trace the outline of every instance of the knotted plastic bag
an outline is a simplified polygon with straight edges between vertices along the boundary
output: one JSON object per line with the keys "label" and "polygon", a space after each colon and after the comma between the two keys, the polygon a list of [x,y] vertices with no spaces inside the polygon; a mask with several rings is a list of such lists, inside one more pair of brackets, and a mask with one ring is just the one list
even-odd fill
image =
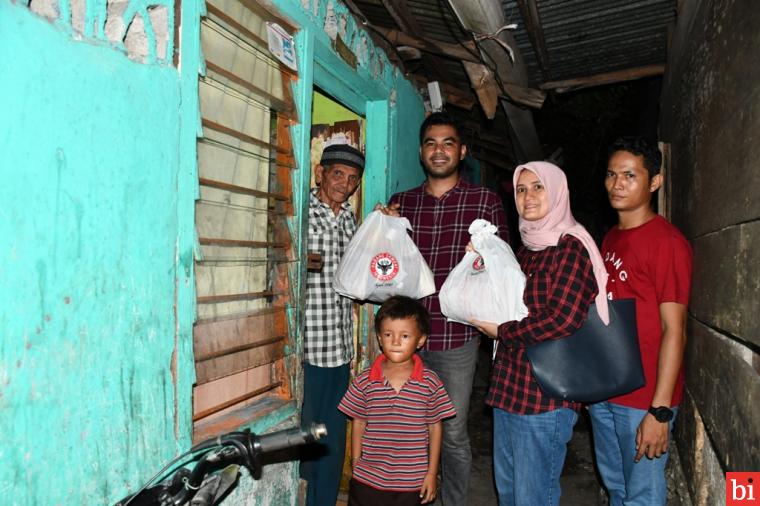
{"label": "knotted plastic bag", "polygon": [[395,295],[403,295],[417,299],[435,293],[434,275],[406,230],[412,230],[408,219],[385,215],[378,211],[374,211],[368,215],[347,246],[333,280],[333,287],[339,294],[358,300],[365,300],[380,303]]}
{"label": "knotted plastic bag", "polygon": [[523,301],[523,294],[525,287],[525,277],[513,252],[508,244],[496,235],[497,228],[486,220],[475,219],[470,226],[471,241],[476,251],[466,253],[463,258],[450,273],[441,288],[439,295],[442,312],[449,320],[467,324],[474,319],[500,324],[507,321],[519,320],[527,316],[528,310]]}

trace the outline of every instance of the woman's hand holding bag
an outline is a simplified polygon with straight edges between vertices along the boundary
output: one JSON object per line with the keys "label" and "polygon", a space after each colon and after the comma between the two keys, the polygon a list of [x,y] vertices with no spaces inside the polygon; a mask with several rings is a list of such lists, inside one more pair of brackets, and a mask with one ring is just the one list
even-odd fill
{"label": "woman's hand holding bag", "polygon": [[523,293],[525,286],[525,277],[520,268],[516,258],[509,245],[496,235],[497,228],[486,220],[477,219],[470,225],[469,230],[474,251],[467,251],[460,263],[450,272],[439,293],[442,313],[450,320],[471,325],[473,320],[496,323],[523,319],[529,312],[523,301]]}

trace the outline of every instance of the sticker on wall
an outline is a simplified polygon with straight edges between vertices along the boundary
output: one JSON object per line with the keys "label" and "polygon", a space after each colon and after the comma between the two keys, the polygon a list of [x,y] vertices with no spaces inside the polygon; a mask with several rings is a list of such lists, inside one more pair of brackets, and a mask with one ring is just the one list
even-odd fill
{"label": "sticker on wall", "polygon": [[292,36],[285,31],[282,27],[275,23],[267,22],[267,26],[268,44],[270,52],[281,62],[292,70],[297,71],[294,40]]}

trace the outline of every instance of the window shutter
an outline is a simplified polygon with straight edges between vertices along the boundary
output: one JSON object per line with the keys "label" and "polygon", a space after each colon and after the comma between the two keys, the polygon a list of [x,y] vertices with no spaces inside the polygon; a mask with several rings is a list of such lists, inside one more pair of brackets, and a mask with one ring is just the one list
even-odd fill
{"label": "window shutter", "polygon": [[196,226],[201,251],[196,263],[197,319],[193,335],[197,383],[194,389],[193,416],[197,436],[214,432],[209,427],[231,412],[236,413],[263,398],[290,399],[290,388],[285,359],[288,330],[285,304],[293,302],[288,279],[288,264],[293,261],[287,218],[293,214],[291,172],[295,165],[289,131],[295,112],[289,85],[294,73],[271,56],[266,45],[266,11],[245,0],[213,0],[207,4],[207,16],[201,24],[202,49],[206,62],[206,74],[199,83],[203,136],[198,142],[198,155],[200,198],[196,206]]}

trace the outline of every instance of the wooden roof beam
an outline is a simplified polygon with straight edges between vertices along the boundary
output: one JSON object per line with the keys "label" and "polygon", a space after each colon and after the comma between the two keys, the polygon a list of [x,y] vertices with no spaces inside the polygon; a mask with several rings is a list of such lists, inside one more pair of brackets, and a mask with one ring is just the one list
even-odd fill
{"label": "wooden roof beam", "polygon": [[[477,100],[475,96],[468,90],[464,92],[461,88],[445,82],[438,81],[441,92],[446,103],[459,107],[466,110],[470,110],[475,104]],[[425,76],[418,74],[410,74],[409,77],[415,81],[420,86],[427,86],[428,79]]]}
{"label": "wooden roof beam", "polygon": [[562,80],[546,82],[539,86],[543,90],[552,90],[558,93],[562,93],[595,86],[618,83],[656,75],[662,75],[665,70],[665,64],[656,64],[610,72],[584,77]]}
{"label": "wooden roof beam", "polygon": [[535,54],[536,54],[540,70],[544,81],[549,80],[549,62],[547,49],[543,29],[537,7],[536,0],[516,0],[519,9],[522,17],[525,23],[525,28],[528,35]]}
{"label": "wooden roof beam", "polygon": [[[413,47],[425,52],[434,54],[451,59],[475,62],[481,62],[474,43],[464,43],[464,46],[426,38],[415,37],[399,31],[373,25],[372,29],[380,33],[392,44],[396,46],[408,46]],[[470,53],[467,48],[472,49]]]}

